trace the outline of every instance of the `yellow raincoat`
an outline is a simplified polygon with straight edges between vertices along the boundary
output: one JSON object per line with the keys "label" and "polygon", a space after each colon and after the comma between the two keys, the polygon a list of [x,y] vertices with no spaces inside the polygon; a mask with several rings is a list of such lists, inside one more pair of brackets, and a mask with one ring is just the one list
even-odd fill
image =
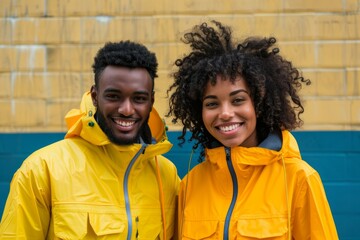
{"label": "yellow raincoat", "polygon": [[143,144],[137,144],[122,146],[112,144],[97,124],[94,118],[95,109],[92,103],[90,93],[85,93],[80,110],[73,110],[68,113],[66,118],[69,129],[65,139],[36,151],[26,159],[14,176],[11,184],[9,196],[4,211],[0,228],[0,239],[29,239],[34,240],[47,239],[170,239],[174,235],[175,221],[176,197],[180,181],[174,164],[159,154],[168,152],[172,146],[166,137],[163,123],[155,111],[152,111],[149,121],[150,130],[157,143],[147,145]]}
{"label": "yellow raincoat", "polygon": [[337,232],[321,180],[317,172],[305,162],[301,158],[296,140],[289,131],[283,131],[280,135],[274,135],[263,142],[262,146],[249,148],[239,147],[228,148],[220,147],[206,149],[206,161],[194,167],[181,182],[179,197],[179,231],[180,239],[258,239],[275,240],[288,239],[303,240],[308,239],[329,240],[338,239]]}

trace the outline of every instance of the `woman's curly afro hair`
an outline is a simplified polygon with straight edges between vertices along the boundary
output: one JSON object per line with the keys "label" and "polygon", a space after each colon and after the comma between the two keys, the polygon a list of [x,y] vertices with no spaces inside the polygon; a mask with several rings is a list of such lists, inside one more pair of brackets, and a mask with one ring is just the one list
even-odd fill
{"label": "woman's curly afro hair", "polygon": [[157,60],[155,54],[149,51],[145,46],[138,43],[133,42],[129,41],[122,41],[118,42],[109,42],[104,45],[97,53],[94,59],[94,62],[92,66],[94,74],[95,82],[95,86],[97,86],[101,75],[104,69],[108,66],[115,66],[133,68],[145,68],[148,72],[150,76],[153,81],[157,76],[157,69],[158,65]]}
{"label": "woman's curly afro hair", "polygon": [[294,129],[302,125],[302,121],[299,116],[304,110],[298,92],[303,83],[310,84],[310,80],[305,80],[300,74],[299,70],[293,67],[292,63],[279,55],[279,49],[274,46],[276,38],[264,38],[250,37],[239,43],[233,43],[231,29],[216,21],[209,22],[194,26],[192,30],[184,35],[182,41],[190,45],[192,52],[175,61],[176,70],[173,74],[174,82],[167,91],[170,97],[168,117],[172,116],[172,122],[176,123],[180,121],[183,125],[182,134],[179,138],[184,144],[186,131],[190,130],[191,134],[190,141],[195,140],[194,150],[199,146],[205,147],[216,141],[207,131],[202,120],[202,97],[204,89],[207,83],[215,84],[217,75],[235,82],[236,76],[240,76],[245,80],[250,91],[250,95],[254,105],[257,118],[257,124],[256,128],[258,141],[261,142],[271,131],[283,129]]}

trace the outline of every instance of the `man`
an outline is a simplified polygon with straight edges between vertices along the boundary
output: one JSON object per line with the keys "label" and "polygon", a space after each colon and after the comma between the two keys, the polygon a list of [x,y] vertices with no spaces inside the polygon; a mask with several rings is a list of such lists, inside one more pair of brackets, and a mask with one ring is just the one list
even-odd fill
{"label": "man", "polygon": [[175,202],[179,181],[175,165],[161,155],[170,150],[171,146],[166,137],[164,124],[153,107],[154,99],[154,79],[157,75],[157,61],[155,55],[142,45],[127,40],[116,43],[108,43],[97,52],[93,66],[95,83],[90,92],[84,94],[79,110],[70,110],[66,117],[68,129],[65,139],[40,149],[28,157],[14,176],[0,226],[0,239],[158,239],[170,239],[174,236]]}

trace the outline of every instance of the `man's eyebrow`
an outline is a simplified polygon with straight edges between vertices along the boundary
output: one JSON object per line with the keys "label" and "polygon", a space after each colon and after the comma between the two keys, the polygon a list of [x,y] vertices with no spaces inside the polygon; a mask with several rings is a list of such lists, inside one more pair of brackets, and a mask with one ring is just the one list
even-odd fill
{"label": "man's eyebrow", "polygon": [[[105,93],[120,93],[121,95],[122,91],[121,90],[113,88],[107,88],[109,89],[105,89],[104,92]],[[135,91],[134,94],[149,95],[150,95],[149,91],[143,90],[137,90],[139,91]]]}

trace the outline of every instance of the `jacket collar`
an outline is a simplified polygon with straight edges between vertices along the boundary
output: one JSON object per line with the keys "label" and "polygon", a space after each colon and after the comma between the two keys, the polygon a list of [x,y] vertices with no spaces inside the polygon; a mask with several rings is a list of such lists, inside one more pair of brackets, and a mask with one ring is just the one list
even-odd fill
{"label": "jacket collar", "polygon": [[[247,165],[261,166],[262,165],[268,165],[280,160],[283,157],[300,157],[299,149],[296,141],[292,134],[288,131],[284,130],[284,131],[277,133],[275,132],[271,134],[261,143],[257,147],[253,147],[249,148],[239,146],[230,148],[231,152],[231,160],[234,162]],[[215,148],[211,149],[206,148],[205,152],[207,160],[222,167],[226,166],[225,146]]]}
{"label": "jacket collar", "polygon": [[[96,109],[92,101],[90,92],[86,92],[83,96],[79,109],[73,109],[69,111],[65,117],[66,122],[68,129],[68,131],[65,138],[72,138],[78,136],[95,145],[100,146],[111,144],[120,150],[129,148],[129,146],[124,146],[112,144],[106,135],[97,123],[94,117]],[[154,107],[150,114],[148,124],[150,128],[154,144],[155,143],[159,143],[166,142],[171,146],[166,148],[170,149],[172,145],[168,141],[165,128],[165,123],[160,117]],[[129,145],[137,148],[142,145],[140,143]]]}

